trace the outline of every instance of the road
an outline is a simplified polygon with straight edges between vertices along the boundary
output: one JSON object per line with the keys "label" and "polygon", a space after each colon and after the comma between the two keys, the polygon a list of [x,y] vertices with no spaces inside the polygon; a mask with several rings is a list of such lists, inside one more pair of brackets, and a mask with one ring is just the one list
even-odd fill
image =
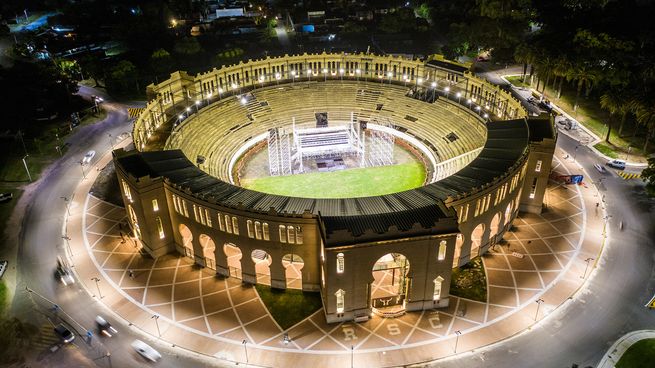
{"label": "road", "polygon": [[[145,339],[142,335],[134,332],[124,322],[107,318],[119,330],[119,334],[113,338],[97,337],[94,322],[95,316],[99,314],[106,316],[110,315],[106,308],[98,303],[77,284],[65,287],[54,279],[57,255],[64,255],[64,241],[61,237],[65,211],[65,202],[61,197],[70,197],[82,175],[79,162],[87,151],[94,150],[98,153],[87,169],[93,169],[93,162],[111,148],[109,134],[114,138],[125,132],[131,132],[131,125],[123,105],[107,101],[104,106],[108,111],[107,118],[102,122],[79,128],[68,140],[69,148],[65,155],[54,163],[43,176],[24,215],[18,259],[17,293],[12,307],[14,313],[40,324],[48,319],[56,323],[63,321],[79,333],[75,341],[77,349],[65,349],[52,353],[52,359],[45,359],[55,366],[59,366],[57,355],[64,354],[79,361],[79,355],[86,355],[89,366],[93,362],[101,367],[130,367],[147,366],[129,345],[135,339]],[[160,367],[203,366],[200,360],[180,354],[179,349],[174,349],[169,345],[156,344],[156,348],[164,355]],[[88,87],[81,86],[79,94],[86,96],[103,94]],[[91,346],[84,341],[86,330],[90,330],[94,333]],[[54,311],[51,304],[43,300],[40,295],[58,304],[62,310]],[[25,291],[25,287],[33,288],[32,302]],[[107,352],[111,353],[111,362],[103,356]],[[33,303],[41,307],[35,309]]]}
{"label": "road", "polygon": [[[433,367],[570,367],[574,362],[583,367],[596,365],[607,349],[615,340],[628,331],[655,327],[655,313],[644,308],[655,288],[653,238],[655,234],[655,203],[644,199],[643,188],[636,180],[626,181],[613,174],[608,174],[600,188],[608,204],[610,237],[598,269],[583,292],[568,304],[557,311],[538,327],[505,342],[451,359],[436,362]],[[19,271],[17,291],[28,287],[56,303],[79,323],[78,329],[83,335],[86,329],[94,330],[93,321],[97,314],[107,315],[107,311],[77,285],[65,288],[55,281],[53,275],[57,255],[64,252],[61,236],[66,203],[60,197],[69,197],[83,174],[78,163],[86,151],[93,149],[98,153],[95,159],[111,148],[108,133],[115,137],[132,129],[122,105],[107,101],[108,117],[103,122],[81,128],[69,138],[70,147],[66,155],[54,163],[42,179],[24,216],[18,267]],[[103,344],[90,349],[81,336],[77,338],[78,349],[99,366],[104,367],[110,366],[109,359],[103,358],[102,351],[111,352],[111,363],[116,367],[146,366],[144,362],[134,353],[129,345],[135,338],[144,338],[122,322],[108,318],[121,331],[117,337],[102,339]],[[158,366],[165,367],[191,366],[196,367],[220,364],[217,360],[189,355],[167,345],[157,343],[153,345],[165,356]],[[577,151],[577,159],[586,172],[587,180],[597,181],[600,174],[594,170],[593,164],[601,161],[584,146]],[[24,315],[31,303],[26,293],[19,292],[13,306],[14,311]],[[577,142],[561,133],[558,145],[569,153],[574,152]],[[89,87],[82,87],[79,92],[85,95],[100,94]],[[43,315],[56,319],[55,312],[45,311]],[[617,223],[622,220],[625,228],[620,232]]]}

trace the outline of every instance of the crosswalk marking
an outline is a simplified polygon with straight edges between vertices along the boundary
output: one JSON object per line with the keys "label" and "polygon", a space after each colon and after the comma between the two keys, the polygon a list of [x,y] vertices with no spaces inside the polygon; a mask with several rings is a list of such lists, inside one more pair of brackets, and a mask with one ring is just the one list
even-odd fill
{"label": "crosswalk marking", "polygon": [[624,179],[625,180],[627,180],[639,178],[641,177],[641,173],[628,172],[622,171],[616,171],[618,175]]}
{"label": "crosswalk marking", "polygon": [[144,108],[127,108],[129,118],[136,118],[146,109]]}
{"label": "crosswalk marking", "polygon": [[49,348],[55,344],[59,343],[59,339],[54,332],[52,324],[48,323],[45,323],[40,326],[38,336],[32,344],[39,349],[43,350]]}

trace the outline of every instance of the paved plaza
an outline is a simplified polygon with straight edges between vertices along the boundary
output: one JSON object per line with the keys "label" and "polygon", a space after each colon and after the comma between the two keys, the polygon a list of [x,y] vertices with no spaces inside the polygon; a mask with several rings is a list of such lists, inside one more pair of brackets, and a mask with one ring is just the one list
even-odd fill
{"label": "paved plaza", "polygon": [[[488,301],[484,303],[451,296],[449,307],[441,310],[411,312],[397,318],[382,318],[374,315],[368,322],[327,324],[322,309],[285,331],[272,318],[254,288],[233,277],[219,279],[212,270],[196,266],[191,259],[177,255],[168,255],[155,260],[142,255],[134,241],[125,235],[127,221],[124,209],[103,201],[88,193],[90,182],[86,181],[77,190],[85,201],[73,209],[68,223],[76,271],[90,293],[97,294],[96,285],[83,281],[99,275],[102,280],[99,284],[102,302],[118,316],[146,333],[183,348],[235,362],[246,361],[243,340],[247,346],[249,363],[264,366],[277,366],[281,360],[308,364],[330,361],[336,366],[349,366],[352,352],[355,361],[368,366],[386,366],[432,360],[454,354],[457,342],[457,353],[478,348],[511,336],[527,328],[553,311],[578,289],[595,265],[584,261],[598,255],[602,241],[602,208],[595,207],[595,190],[551,182],[545,201],[547,209],[541,215],[521,214],[505,237],[506,242],[495,246],[483,258],[487,277]],[[554,171],[566,173],[572,162],[559,159],[554,164]],[[288,333],[291,343],[283,344],[283,333]],[[259,260],[257,267],[266,267],[266,260]],[[456,343],[456,332],[462,333]]]}

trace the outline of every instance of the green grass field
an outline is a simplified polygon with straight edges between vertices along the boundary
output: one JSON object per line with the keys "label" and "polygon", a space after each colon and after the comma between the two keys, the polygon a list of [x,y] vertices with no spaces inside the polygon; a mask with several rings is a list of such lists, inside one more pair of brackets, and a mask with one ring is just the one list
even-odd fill
{"label": "green grass field", "polygon": [[427,175],[424,168],[418,161],[404,164],[367,168],[360,168],[331,172],[302,174],[298,175],[273,177],[265,177],[253,179],[243,179],[240,184],[246,188],[266,193],[299,197],[314,198],[347,198],[373,196],[388,194],[402,191],[422,186]]}
{"label": "green grass field", "polygon": [[623,368],[652,367],[653,361],[655,361],[655,339],[645,339],[637,342],[628,348],[616,365],[617,368]]}

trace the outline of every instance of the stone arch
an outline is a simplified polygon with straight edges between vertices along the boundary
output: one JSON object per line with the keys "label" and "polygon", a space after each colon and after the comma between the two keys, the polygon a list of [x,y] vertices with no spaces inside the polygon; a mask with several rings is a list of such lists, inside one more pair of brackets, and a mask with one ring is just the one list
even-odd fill
{"label": "stone arch", "polygon": [[272,263],[272,259],[269,253],[260,249],[256,249],[251,252],[251,259],[255,266],[256,279],[257,284],[271,285],[271,273],[270,266]]}
{"label": "stone arch", "polygon": [[235,244],[231,243],[225,243],[223,246],[223,251],[226,257],[229,274],[231,277],[242,278],[242,268],[241,264],[242,254],[241,250]]}
{"label": "stone arch", "polygon": [[184,251],[184,255],[193,259],[194,258],[193,241],[193,235],[189,227],[184,224],[180,224],[178,227],[179,232],[182,239],[182,246]]}
{"label": "stone arch", "polygon": [[291,253],[293,254],[287,254],[283,256],[281,261],[282,265],[285,269],[286,288],[293,289],[302,289],[302,269],[304,266],[304,261],[299,255]]}
{"label": "stone arch", "polygon": [[471,233],[471,244],[470,259],[476,258],[479,254],[485,229],[485,226],[482,222],[475,227]]}
{"label": "stone arch", "polygon": [[371,302],[374,312],[389,316],[404,312],[406,297],[409,293],[411,277],[409,277],[410,263],[408,259],[405,255],[398,253],[388,253],[383,255],[373,264],[372,271],[373,281],[370,286],[370,296]]}
{"label": "stone arch", "polygon": [[201,234],[199,237],[199,241],[202,248],[204,260],[205,260],[205,267],[216,270],[216,260],[215,251],[216,247],[215,243],[212,238],[205,234]]}

